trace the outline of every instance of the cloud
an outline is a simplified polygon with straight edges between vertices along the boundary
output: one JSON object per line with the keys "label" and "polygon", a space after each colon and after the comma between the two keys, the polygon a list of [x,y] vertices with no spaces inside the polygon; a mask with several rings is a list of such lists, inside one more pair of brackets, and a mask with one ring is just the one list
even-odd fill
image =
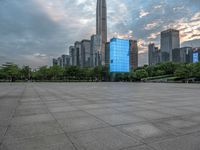
{"label": "cloud", "polygon": [[45,58],[48,56],[45,54],[36,53],[32,55],[35,57],[44,58]]}
{"label": "cloud", "polygon": [[52,59],[52,57],[50,57],[45,54],[35,53],[36,54],[24,55],[19,56],[24,60],[22,61],[26,61],[26,65],[27,65],[31,66],[35,68],[43,66],[46,66],[48,61],[49,61],[49,58]]}
{"label": "cloud", "polygon": [[200,12],[197,12],[191,19],[192,21],[196,21],[200,20]]}
{"label": "cloud", "polygon": [[162,21],[159,19],[158,20],[154,20],[153,22],[147,24],[144,28],[146,30],[151,30],[157,27]]}
{"label": "cloud", "polygon": [[[52,58],[60,56],[62,54],[68,54],[68,47],[74,44],[75,41],[79,41],[83,39],[90,39],[91,34],[95,34],[96,14],[96,0],[0,0],[0,64],[1,64],[7,61],[12,61],[18,64],[25,65],[27,63],[34,67],[45,65],[51,65]],[[167,0],[150,0],[146,1],[140,0],[107,0],[108,12],[108,39],[112,38],[113,36],[138,40],[140,50],[139,63],[142,64],[147,62],[147,49],[148,43],[153,42],[159,46],[160,40],[159,33],[163,30],[170,28],[174,28],[180,30],[182,44],[188,43],[184,41],[200,39],[200,0],[179,0],[175,1]]]}
{"label": "cloud", "polygon": [[145,11],[142,9],[141,9],[139,17],[142,18],[150,14],[150,13]]}
{"label": "cloud", "polygon": [[159,9],[162,8],[162,5],[158,5],[154,6],[155,9]]}
{"label": "cloud", "polygon": [[157,33],[152,33],[146,38],[150,40],[155,40],[160,34],[160,32],[155,32]]}

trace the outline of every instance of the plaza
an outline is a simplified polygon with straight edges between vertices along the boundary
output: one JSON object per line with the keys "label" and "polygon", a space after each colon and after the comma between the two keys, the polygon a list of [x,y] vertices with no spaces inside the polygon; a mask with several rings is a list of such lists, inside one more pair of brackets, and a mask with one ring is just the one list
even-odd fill
{"label": "plaza", "polygon": [[200,150],[200,99],[199,95],[200,87],[198,84],[169,84],[137,83],[0,83],[0,150]]}

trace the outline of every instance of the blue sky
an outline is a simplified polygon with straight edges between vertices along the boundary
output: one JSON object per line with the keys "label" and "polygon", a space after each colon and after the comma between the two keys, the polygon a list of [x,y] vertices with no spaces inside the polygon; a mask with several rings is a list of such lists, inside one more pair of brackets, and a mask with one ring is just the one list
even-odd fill
{"label": "blue sky", "polygon": [[[50,65],[52,57],[57,57],[64,53],[68,53],[68,47],[78,40],[89,39],[91,35],[95,33],[96,0],[0,0],[0,64],[9,61],[14,62],[20,65],[29,65],[35,68],[39,66]],[[181,42],[183,46],[187,45],[200,46],[199,42],[200,36],[200,0],[135,0],[107,0],[108,12],[108,37],[132,38],[138,40],[140,49],[139,56],[139,64],[141,65],[147,63],[147,44],[154,41],[159,47],[160,39],[160,31],[170,28],[174,28],[180,30],[181,38]],[[187,41],[194,41],[192,42],[185,42]]]}

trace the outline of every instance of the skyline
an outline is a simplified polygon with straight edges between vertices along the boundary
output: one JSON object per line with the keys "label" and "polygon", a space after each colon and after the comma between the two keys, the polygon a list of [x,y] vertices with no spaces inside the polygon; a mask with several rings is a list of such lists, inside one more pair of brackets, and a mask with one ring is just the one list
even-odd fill
{"label": "skyline", "polygon": [[[34,67],[45,65],[50,65],[52,58],[68,52],[68,47],[76,41],[84,39],[90,39],[91,35],[96,33],[96,0],[32,0],[15,0],[11,1],[5,0],[0,0],[0,19],[3,21],[0,24],[0,64],[9,61],[22,65],[23,63]],[[139,65],[147,63],[147,47],[150,42],[154,42],[158,47],[160,42],[160,32],[168,28],[172,28],[180,30],[181,42],[183,46],[191,46],[191,43],[184,45],[184,42],[190,40],[200,39],[200,1],[196,0],[179,0],[175,2],[168,0],[163,0],[154,4],[156,0],[150,0],[146,2],[139,0],[134,1],[134,3],[130,0],[118,1],[111,0],[107,1],[108,19],[108,39],[112,38],[113,36],[123,38],[134,37],[135,40],[138,40],[139,48]],[[193,42],[193,46],[200,46],[195,44],[198,42]]]}

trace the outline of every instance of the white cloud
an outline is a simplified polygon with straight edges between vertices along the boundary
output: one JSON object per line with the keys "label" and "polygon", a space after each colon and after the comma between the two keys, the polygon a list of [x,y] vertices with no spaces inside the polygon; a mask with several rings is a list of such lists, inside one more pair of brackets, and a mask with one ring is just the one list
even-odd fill
{"label": "white cloud", "polygon": [[200,20],[200,12],[197,12],[191,19],[192,21],[199,20]]}
{"label": "white cloud", "polygon": [[46,58],[48,56],[46,54],[36,53],[32,55],[35,57]]}
{"label": "white cloud", "polygon": [[35,69],[36,68],[40,66],[44,66],[50,64],[52,60],[51,61],[52,57],[47,56],[46,54],[36,53],[35,54],[25,55],[20,55],[21,59],[23,59],[23,63],[24,62],[26,63],[23,65],[28,65]]}
{"label": "white cloud", "polygon": [[145,26],[145,30],[151,30],[158,26],[162,21],[159,19],[160,20],[156,20],[150,23]]}
{"label": "white cloud", "polygon": [[150,36],[147,37],[147,39],[152,40],[153,38],[153,40],[157,38],[160,34],[160,32],[154,32],[156,33],[151,33]]}
{"label": "white cloud", "polygon": [[180,11],[186,8],[183,6],[177,6],[179,7],[174,7],[173,9],[175,12]]}
{"label": "white cloud", "polygon": [[139,17],[142,18],[150,14],[149,12],[145,11],[142,9],[140,11]]}
{"label": "white cloud", "polygon": [[159,9],[162,8],[162,5],[158,5],[154,6],[155,9]]}

